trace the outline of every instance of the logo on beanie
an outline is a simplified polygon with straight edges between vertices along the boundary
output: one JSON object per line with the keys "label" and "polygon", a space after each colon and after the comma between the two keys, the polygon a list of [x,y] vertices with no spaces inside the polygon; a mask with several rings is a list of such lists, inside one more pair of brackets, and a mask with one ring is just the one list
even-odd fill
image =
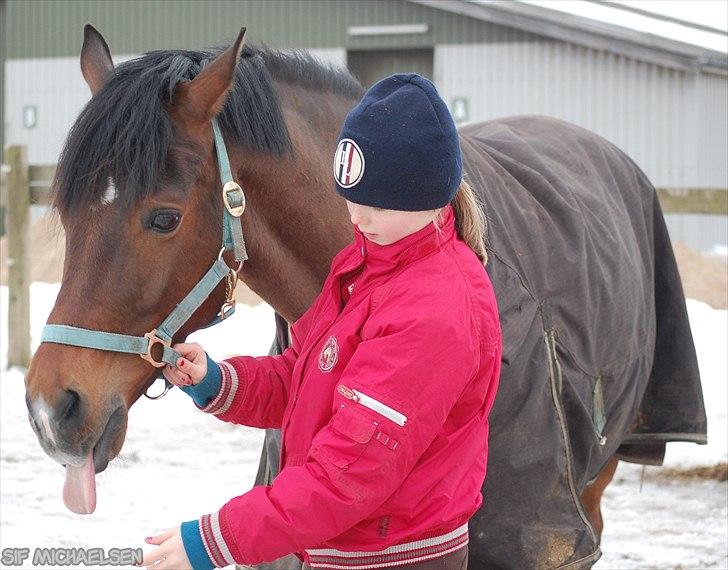
{"label": "logo on beanie", "polygon": [[349,188],[354,186],[361,180],[364,170],[364,159],[362,151],[356,143],[350,139],[342,139],[339,143],[335,156],[334,163],[334,175],[339,185],[344,188]]}
{"label": "logo on beanie", "polygon": [[337,362],[338,358],[339,348],[335,337],[331,336],[327,341],[319,357],[318,365],[320,370],[323,372],[329,372]]}

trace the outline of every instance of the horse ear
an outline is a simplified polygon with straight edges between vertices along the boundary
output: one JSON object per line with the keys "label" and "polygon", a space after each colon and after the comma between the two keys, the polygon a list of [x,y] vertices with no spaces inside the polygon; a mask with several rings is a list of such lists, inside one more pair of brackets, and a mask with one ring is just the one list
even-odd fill
{"label": "horse ear", "polygon": [[222,109],[227,94],[233,83],[234,73],[237,64],[244,44],[245,27],[243,27],[234,43],[211,62],[192,80],[178,85],[174,97],[174,104],[178,111],[199,122],[207,122],[217,115]]}
{"label": "horse ear", "polygon": [[80,56],[81,70],[84,77],[91,90],[92,94],[96,94],[103,86],[113,72],[114,68],[109,48],[102,35],[90,24],[84,25],[84,40]]}

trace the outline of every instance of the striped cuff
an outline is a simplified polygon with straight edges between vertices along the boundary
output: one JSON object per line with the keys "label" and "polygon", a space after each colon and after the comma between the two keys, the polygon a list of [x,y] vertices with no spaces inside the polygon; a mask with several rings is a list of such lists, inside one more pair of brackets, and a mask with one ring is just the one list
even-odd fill
{"label": "striped cuff", "polygon": [[220,388],[214,398],[207,403],[204,407],[201,407],[202,411],[220,416],[228,411],[238,390],[239,384],[238,376],[234,367],[226,361],[222,361],[216,365],[221,373]]}
{"label": "striped cuff", "polygon": [[220,392],[221,384],[221,374],[219,366],[206,354],[207,364],[207,374],[198,384],[189,386],[180,386],[181,390],[190,396],[199,408],[204,408]]}
{"label": "striped cuff", "polygon": [[202,516],[199,521],[199,532],[205,551],[207,555],[215,566],[222,567],[235,564],[234,560],[227,545],[223,540],[219,522],[219,512],[215,512],[210,514]]}
{"label": "striped cuff", "polygon": [[212,562],[206,551],[199,528],[199,522],[196,520],[186,522],[181,524],[181,535],[186,554],[193,570],[210,570],[215,567]]}

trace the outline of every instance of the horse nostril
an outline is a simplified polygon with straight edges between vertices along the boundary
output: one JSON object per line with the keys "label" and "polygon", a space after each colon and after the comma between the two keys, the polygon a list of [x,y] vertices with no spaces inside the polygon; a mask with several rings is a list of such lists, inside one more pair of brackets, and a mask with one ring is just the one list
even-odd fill
{"label": "horse nostril", "polygon": [[69,423],[80,419],[81,411],[81,400],[79,394],[73,390],[65,390],[59,397],[55,405],[53,416],[56,422],[61,423]]}

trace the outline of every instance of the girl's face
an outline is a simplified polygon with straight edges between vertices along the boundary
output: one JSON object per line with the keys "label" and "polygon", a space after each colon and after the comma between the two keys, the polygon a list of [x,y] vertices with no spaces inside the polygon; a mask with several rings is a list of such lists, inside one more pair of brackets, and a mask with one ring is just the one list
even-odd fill
{"label": "girl's face", "polygon": [[379,245],[389,245],[421,229],[434,220],[439,210],[415,211],[417,212],[390,210],[357,204],[346,200],[352,223],[357,226],[367,239]]}

